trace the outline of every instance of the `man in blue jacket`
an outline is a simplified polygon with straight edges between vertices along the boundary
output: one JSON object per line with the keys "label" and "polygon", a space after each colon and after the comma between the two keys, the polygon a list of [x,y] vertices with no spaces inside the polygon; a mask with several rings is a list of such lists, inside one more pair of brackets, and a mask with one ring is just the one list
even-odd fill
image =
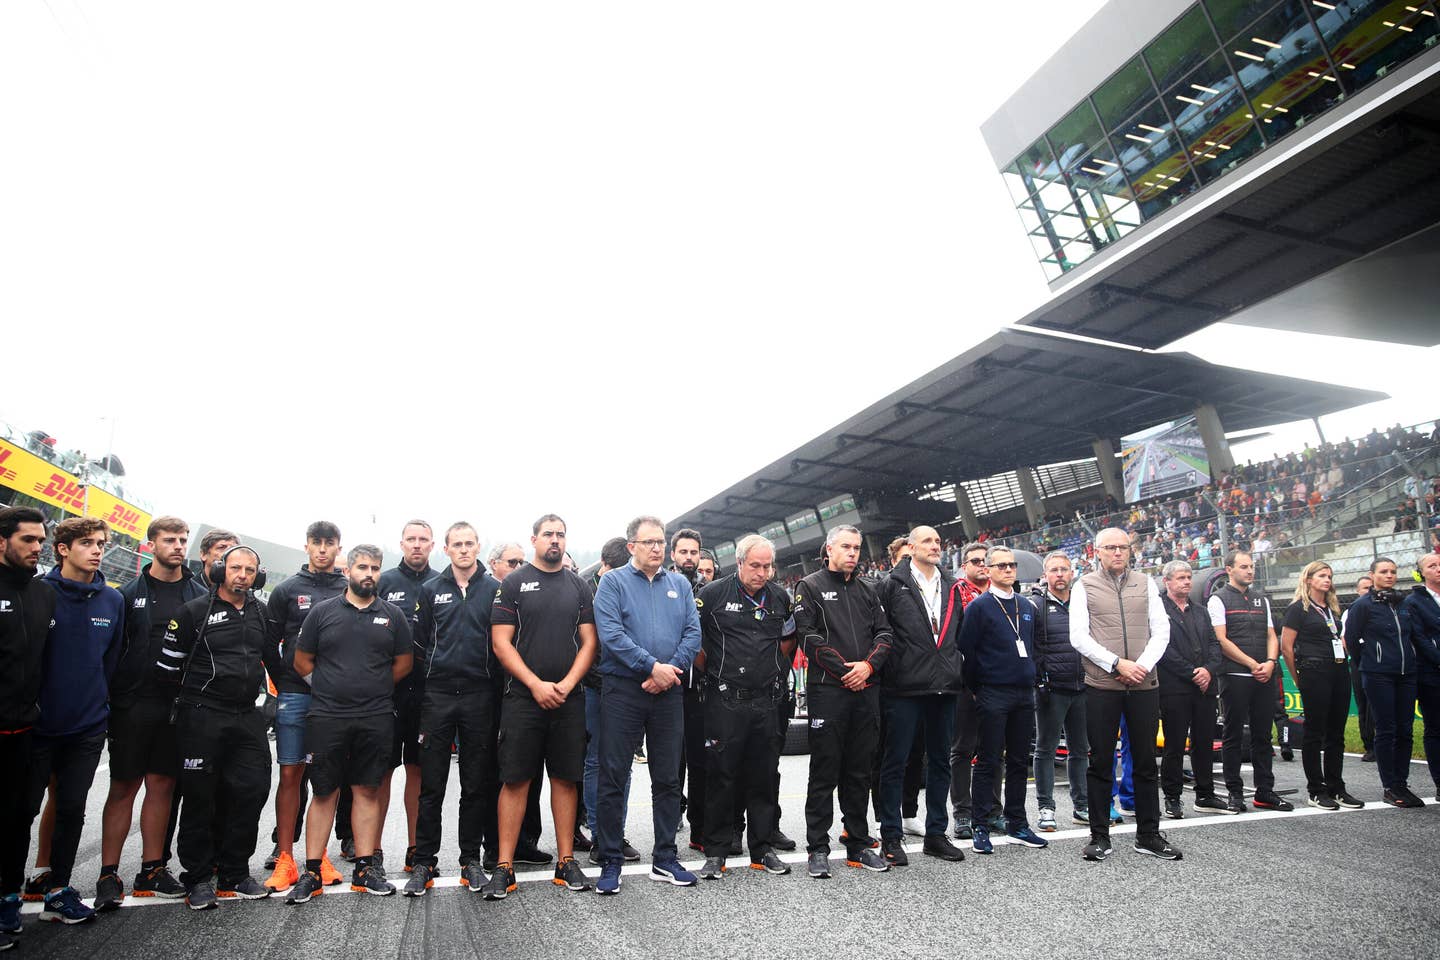
{"label": "man in blue jacket", "polygon": [[1013,553],[1005,547],[992,547],[986,555],[991,588],[965,611],[959,638],[967,687],[975,692],[978,721],[977,763],[971,789],[974,800],[972,849],[981,854],[994,853],[989,828],[989,811],[979,809],[988,804],[1004,753],[1005,785],[1004,811],[1009,840],[1036,849],[1049,845],[1030,828],[1024,807],[1032,739],[1035,729],[1034,693],[1036,680],[1034,639],[1037,610],[1027,598],[1014,593],[1017,565]]}
{"label": "man in blue jacket", "polygon": [[1418,656],[1417,695],[1424,722],[1423,744],[1429,771],[1436,787],[1437,800],[1440,800],[1440,554],[1430,553],[1421,557],[1417,567],[1423,582],[1414,586],[1402,605],[1409,610],[1412,643]]}
{"label": "man in blue jacket", "polygon": [[701,628],[690,585],[682,574],[663,569],[666,543],[664,523],[654,516],[640,516],[628,523],[625,540],[633,562],[601,579],[595,597],[595,618],[601,653],[601,718],[600,767],[596,825],[603,869],[597,893],[618,894],[623,856],[623,792],[635,751],[643,738],[648,742],[655,838],[650,879],[692,887],[698,878],[679,864],[675,842],[680,816],[679,758],[683,739],[683,679],[701,647]]}
{"label": "man in blue jacket", "polygon": [[1395,587],[1399,570],[1395,562],[1386,556],[1374,560],[1369,568],[1375,587],[1356,601],[1347,612],[1344,629],[1346,646],[1360,658],[1362,680],[1374,721],[1376,758],[1386,803],[1403,808],[1421,808],[1424,804],[1408,787],[1416,693],[1416,653],[1411,640],[1410,610]]}
{"label": "man in blue jacket", "polygon": [[119,592],[107,585],[99,567],[109,538],[109,526],[98,518],[78,517],[63,520],[55,529],[55,549],[60,562],[43,579],[56,593],[56,605],[43,662],[43,675],[29,776],[29,820],[37,816],[50,778],[55,777],[56,824],[52,842],[49,887],[40,919],[72,925],[92,919],[95,913],[69,884],[85,818],[86,802],[104,744],[109,718],[109,682],[117,664],[124,637],[124,602]]}

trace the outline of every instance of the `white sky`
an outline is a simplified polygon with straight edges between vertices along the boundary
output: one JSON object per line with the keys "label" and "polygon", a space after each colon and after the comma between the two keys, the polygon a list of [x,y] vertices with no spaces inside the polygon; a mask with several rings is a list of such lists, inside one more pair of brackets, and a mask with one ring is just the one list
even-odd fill
{"label": "white sky", "polygon": [[[298,546],[306,522],[336,520],[351,544],[373,537],[389,548],[407,516],[472,520],[485,540],[524,538],[534,517],[553,509],[569,520],[572,550],[595,548],[640,511],[672,517],[1029,312],[1048,292],[977,127],[1101,5],[1047,0],[1026,6],[1022,30],[998,29],[970,4],[825,2],[386,3],[9,0],[0,5],[0,304],[6,346],[0,418],[100,455],[110,443],[156,508]],[[1400,399],[1326,421],[1331,436],[1440,414],[1429,385],[1440,351],[1247,330],[1260,369],[1386,390]],[[1260,457],[1314,438],[1305,425],[1236,455]],[[1219,361],[1224,324],[1175,345]]]}

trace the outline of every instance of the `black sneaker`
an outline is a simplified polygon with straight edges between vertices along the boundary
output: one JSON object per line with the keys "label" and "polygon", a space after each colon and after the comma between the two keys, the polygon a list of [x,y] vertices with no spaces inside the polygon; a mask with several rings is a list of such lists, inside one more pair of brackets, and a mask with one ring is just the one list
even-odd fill
{"label": "black sneaker", "polygon": [[11,933],[4,932],[0,932],[0,952],[11,949],[19,943],[19,938]]}
{"label": "black sneaker", "polygon": [[592,885],[589,879],[583,871],[576,859],[572,856],[564,858],[557,864],[552,882],[556,886],[563,887],[571,891],[581,892],[590,890]]}
{"label": "black sneaker", "polygon": [[720,880],[727,871],[725,859],[720,857],[707,857],[698,873],[699,877],[704,880]]}
{"label": "black sneaker", "polygon": [[101,876],[97,881],[93,909],[97,912],[106,912],[116,910],[123,904],[125,897],[123,883],[117,874],[112,873]]}
{"label": "black sneaker", "polygon": [[696,832],[692,830],[688,844],[689,849],[699,853],[704,853],[704,845],[702,837]]}
{"label": "black sneaker", "polygon": [[297,882],[292,886],[286,897],[285,903],[293,905],[304,903],[324,893],[324,885],[318,872],[308,871],[302,871]]}
{"label": "black sneaker", "polygon": [[955,839],[964,840],[969,840],[973,839],[973,831],[969,819],[957,820],[952,834]]}
{"label": "black sneaker", "polygon": [[641,857],[640,852],[626,838],[622,842],[622,857],[625,862],[638,862]]}
{"label": "black sneaker", "polygon": [[[587,855],[587,859],[590,864],[594,866],[602,866],[602,861],[598,845],[598,843],[593,846]],[[491,866],[492,873],[494,868]]]}
{"label": "black sneaker", "polygon": [[909,866],[909,860],[902,841],[898,839],[882,839],[882,855],[885,861],[894,866]]}
{"label": "black sneaker", "polygon": [[1223,811],[1218,811],[1230,815],[1236,815],[1244,813],[1248,811],[1248,807],[1242,796],[1230,795]]}
{"label": "black sneaker", "polygon": [[846,865],[852,867],[858,868],[873,872],[886,872],[890,870],[890,864],[872,849],[867,847],[847,856]]}
{"label": "black sneaker", "polygon": [[1310,795],[1307,801],[1307,806],[1333,811],[1339,809],[1339,804],[1327,793],[1323,791],[1317,794]]}
{"label": "black sneaker", "polygon": [[345,838],[341,840],[340,847],[341,858],[348,862],[354,863],[356,859],[355,843],[353,838]]}
{"label": "black sneaker", "polygon": [[216,892],[217,897],[224,899],[231,899],[256,900],[269,897],[273,891],[262,883],[251,877],[247,876],[237,882],[226,885],[221,885]]}
{"label": "black sneaker", "polygon": [[265,860],[264,865],[264,870],[269,871],[273,871],[279,856],[278,842],[272,848],[272,850]]}
{"label": "black sneaker", "polygon": [[767,850],[758,862],[752,859],[750,865],[751,869],[775,875],[787,875],[791,872],[791,868],[781,860],[773,850]]}
{"label": "black sneaker", "polygon": [[1193,804],[1193,808],[1196,812],[1205,813],[1204,812],[1225,814],[1229,813],[1227,803],[1214,796],[1207,797],[1197,797]]}
{"label": "black sneaker", "polygon": [[593,841],[586,834],[583,829],[577,825],[575,829],[572,842],[574,850],[578,852],[587,852],[593,847]]}
{"label": "black sneaker", "polygon": [[807,870],[810,877],[814,879],[830,879],[829,860],[829,850],[815,850],[808,855]]}
{"label": "black sneaker", "polygon": [[742,841],[737,838],[733,840],[730,844],[728,852],[728,856],[742,856],[745,852]]}
{"label": "black sneaker", "polygon": [[131,896],[136,897],[157,897],[167,899],[177,899],[186,895],[186,889],[173,875],[167,866],[161,865],[138,872],[132,886]]}
{"label": "black sneaker", "polygon": [[1290,762],[1294,760],[1293,747],[1285,746],[1281,748],[1280,754],[1282,761]]}
{"label": "black sneaker", "polygon": [[1362,762],[1376,762],[1376,757],[1373,749],[1366,749],[1363,753],[1361,758]]}
{"label": "black sneaker", "polygon": [[1172,800],[1168,799],[1164,801],[1164,814],[1167,819],[1184,819],[1183,805],[1179,799]]}
{"label": "black sneaker", "polygon": [[553,860],[553,856],[549,853],[539,849],[536,845],[517,846],[512,862],[516,864],[539,865],[549,865]]}
{"label": "black sneaker", "polygon": [[1343,789],[1332,796],[1339,806],[1348,809],[1363,809],[1365,805],[1364,802],[1359,800]]}
{"label": "black sneaker", "polygon": [[352,892],[360,892],[378,896],[388,896],[396,893],[396,887],[388,881],[383,868],[380,864],[372,862],[368,865],[358,868],[353,875],[350,888]]}
{"label": "black sneaker", "polygon": [[1253,799],[1253,804],[1257,809],[1274,810],[1284,812],[1289,812],[1294,810],[1293,804],[1287,800],[1272,792],[1265,794],[1257,794]]}
{"label": "black sneaker", "polygon": [[1137,836],[1133,848],[1135,852],[1156,857],[1160,859],[1173,861],[1182,859],[1182,853],[1171,846],[1163,833],[1158,833],[1154,835],[1142,838]]}
{"label": "black sneaker", "polygon": [[[218,902],[214,886],[208,881],[203,881],[193,885],[187,889],[186,903],[189,908],[197,911],[218,908]],[[302,874],[301,884],[306,876]]]}
{"label": "black sneaker", "polygon": [[514,871],[510,863],[502,863],[497,865],[489,880],[483,887],[481,891],[484,899],[493,901],[505,899],[508,894],[517,889]]}
{"label": "black sneaker", "polygon": [[473,860],[461,866],[459,881],[462,886],[468,889],[473,893],[480,893],[488,882],[488,878],[481,864]]}
{"label": "black sneaker", "polygon": [[1424,802],[1406,788],[1402,787],[1394,790],[1385,789],[1383,797],[1384,802],[1399,808],[1423,808]]}
{"label": "black sneaker", "polygon": [[933,857],[950,862],[959,862],[964,860],[963,851],[942,834],[927,835],[923,841],[922,853],[927,856]]}
{"label": "black sneaker", "polygon": [[789,852],[797,849],[797,842],[784,833],[778,827],[768,839],[767,843],[771,849]]}
{"label": "black sneaker", "polygon": [[1108,839],[1102,840],[1094,838],[1081,850],[1083,859],[1093,862],[1103,861],[1111,855],[1112,849]]}
{"label": "black sneaker", "polygon": [[23,887],[22,900],[26,902],[42,902],[51,887],[50,879],[51,871],[47,868],[27,879]]}
{"label": "black sneaker", "polygon": [[418,897],[425,896],[429,889],[433,886],[434,878],[433,868],[426,864],[415,864],[402,892],[405,897]]}

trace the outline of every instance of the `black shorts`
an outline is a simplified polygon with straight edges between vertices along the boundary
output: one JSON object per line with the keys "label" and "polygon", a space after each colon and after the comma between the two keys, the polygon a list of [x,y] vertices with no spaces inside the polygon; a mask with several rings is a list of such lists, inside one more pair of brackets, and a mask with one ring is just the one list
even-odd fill
{"label": "black shorts", "polygon": [[343,786],[377,787],[393,768],[390,761],[396,719],[390,714],[365,717],[320,717],[312,713],[307,719],[306,738],[308,774],[314,794],[321,796],[328,795]]}
{"label": "black shorts", "polygon": [[170,699],[139,698],[132,704],[111,709],[107,734],[110,779],[120,781],[133,781],[150,774],[172,777],[179,775],[179,749],[175,726],[169,722],[173,703]]}
{"label": "black shorts", "polygon": [[395,697],[396,712],[390,766],[391,770],[402,765],[418,765],[420,761],[420,753],[421,705],[423,694],[417,691],[403,691],[396,689]]}
{"label": "black shorts", "polygon": [[560,708],[545,711],[525,692],[505,695],[502,702],[498,744],[499,777],[502,783],[521,783],[535,779],[544,767],[552,779],[577,782],[582,780],[586,745],[584,697],[572,694]]}

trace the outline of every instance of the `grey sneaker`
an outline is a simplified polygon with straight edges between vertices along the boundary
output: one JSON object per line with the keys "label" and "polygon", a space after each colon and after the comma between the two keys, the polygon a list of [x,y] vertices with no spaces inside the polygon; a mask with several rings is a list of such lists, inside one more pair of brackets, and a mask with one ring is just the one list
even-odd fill
{"label": "grey sneaker", "polygon": [[101,876],[97,881],[95,898],[93,902],[93,909],[97,912],[106,912],[118,909],[122,904],[125,898],[124,886],[118,875],[112,873]]}
{"label": "grey sneaker", "polygon": [[424,897],[433,885],[434,879],[434,869],[427,864],[415,864],[402,892],[405,897]]}
{"label": "grey sneaker", "polygon": [[791,872],[791,868],[781,860],[775,852],[767,850],[759,861],[752,860],[750,865],[751,869],[777,875],[787,875]]}
{"label": "grey sneaker", "polygon": [[807,872],[812,879],[830,879],[829,860],[829,850],[815,850],[808,855]]}
{"label": "grey sneaker", "polygon": [[704,880],[719,880],[727,871],[725,859],[720,857],[707,857],[698,874]]}
{"label": "grey sneaker", "polygon": [[462,866],[460,873],[460,884],[473,893],[480,893],[488,880],[481,862],[473,860]]}
{"label": "grey sneaker", "polygon": [[889,863],[872,849],[867,847],[847,857],[846,865],[874,872],[888,872],[891,867]]}

